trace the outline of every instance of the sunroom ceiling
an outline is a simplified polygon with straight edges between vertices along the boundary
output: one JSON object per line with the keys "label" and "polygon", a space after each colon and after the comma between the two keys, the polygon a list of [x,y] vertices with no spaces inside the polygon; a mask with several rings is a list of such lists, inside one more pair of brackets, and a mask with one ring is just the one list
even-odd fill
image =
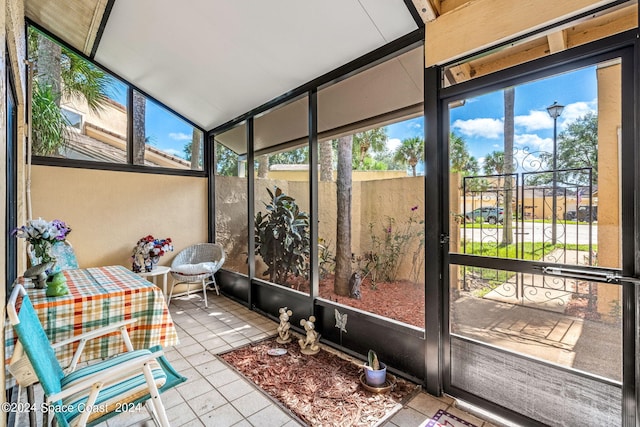
{"label": "sunroom ceiling", "polygon": [[53,2],[49,0],[25,0],[25,12],[28,18],[87,55],[95,55],[96,61],[203,128],[209,130],[342,65],[415,30],[417,26],[404,0],[328,0],[318,1],[282,0],[264,1],[192,0],[185,2],[170,0],[69,0]]}

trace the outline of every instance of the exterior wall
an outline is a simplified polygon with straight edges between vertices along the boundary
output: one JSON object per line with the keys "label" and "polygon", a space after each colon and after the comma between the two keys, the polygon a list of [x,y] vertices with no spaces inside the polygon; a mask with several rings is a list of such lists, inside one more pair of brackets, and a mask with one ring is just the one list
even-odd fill
{"label": "exterior wall", "polygon": [[174,251],[161,258],[160,265],[169,265],[177,252],[189,245],[207,241],[207,178],[187,177],[166,175],[38,166],[33,166],[32,182],[33,216],[49,220],[62,219],[73,228],[68,240],[74,245],[80,267],[87,267],[118,264],[131,267],[130,255],[138,239],[150,234],[158,238],[170,237],[174,244]]}
{"label": "exterior wall", "polygon": [[[620,180],[620,169],[619,134],[621,126],[621,67],[618,63],[610,66],[602,67],[597,69],[598,89],[598,186],[599,202],[603,207],[598,212],[598,266],[617,268],[621,267],[621,243]],[[598,288],[598,312],[605,315],[610,312],[616,300],[620,306],[622,299],[622,287],[605,286]]]}
{"label": "exterior wall", "polygon": [[[357,256],[373,249],[368,225],[373,224],[373,232],[382,239],[388,218],[395,218],[397,228],[404,229],[414,206],[419,206],[413,218],[419,221],[424,210],[424,194],[423,177],[407,177],[391,179],[370,181],[353,181],[352,194],[352,253]],[[331,252],[335,254],[337,212],[336,207],[336,182],[319,182],[318,187],[319,213],[318,211],[319,238],[329,245]],[[308,182],[272,180],[268,179],[257,179],[256,184],[255,210],[264,212],[264,202],[268,202],[265,188],[273,189],[277,185],[286,194],[294,198],[300,209],[309,212],[310,203]],[[408,246],[398,272],[398,279],[408,279],[416,274],[420,282],[423,275],[423,252],[414,259],[421,236],[415,235]],[[256,277],[261,278],[263,269],[257,268]],[[234,265],[238,265],[244,260],[238,259],[233,261]],[[414,226],[415,231],[420,227]],[[235,188],[235,184],[229,184]]]}
{"label": "exterior wall", "polygon": [[[386,179],[407,177],[407,172],[403,170],[401,171],[390,170],[388,171],[352,171],[352,182],[362,181],[366,181]],[[268,177],[271,179],[293,181],[309,181],[309,174],[307,169],[304,170],[269,170]],[[333,171],[333,180],[336,181],[337,172]]]}
{"label": "exterior wall", "polygon": [[[26,79],[23,61],[26,56],[24,13],[23,0],[0,0],[0,33],[4,36],[0,46],[0,96],[2,100],[0,104],[0,146],[4,147],[0,152],[0,158],[5,166],[0,177],[0,193],[2,200],[6,200],[6,95],[5,78],[8,66],[5,62],[6,49],[8,46],[8,54],[11,59],[11,64],[16,92],[17,124],[17,159],[24,159],[25,153],[24,143],[25,139],[25,119],[24,114],[25,108]],[[18,188],[18,223],[22,222],[26,216],[24,192],[24,161],[17,160]],[[0,218],[3,235],[7,237],[10,230],[6,230],[6,204],[2,202],[3,209]],[[0,286],[0,300],[6,301],[6,286]],[[26,264],[26,257],[24,256],[18,259],[18,272]],[[4,262],[0,266],[0,277],[6,277],[6,266]],[[6,259],[5,244],[0,246],[1,259]],[[24,245],[18,242],[18,254],[24,254]],[[6,421],[4,413],[0,418],[0,427],[4,427]],[[0,313],[5,320],[5,306],[3,303],[0,308]],[[0,373],[0,381],[5,382],[4,368]],[[0,395],[0,402],[5,402],[5,392]],[[1,347],[0,356],[4,360],[4,346]]]}
{"label": "exterior wall", "polygon": [[126,108],[120,104],[113,101],[108,102],[99,112],[92,112],[84,98],[76,98],[70,99],[66,96],[62,101],[62,107],[83,115],[83,123],[87,122],[118,135],[121,139],[127,137],[127,119]]}
{"label": "exterior wall", "polygon": [[[8,65],[5,61],[5,45],[4,40],[0,45],[0,99],[4,100],[0,104],[0,129],[4,130],[0,134],[0,147],[6,147],[6,115],[6,91],[7,89],[5,85],[6,68]],[[7,185],[6,174],[6,149],[0,150],[0,160],[5,166],[0,177],[0,194],[1,200],[6,200]],[[8,230],[6,230],[6,203],[3,203],[3,209],[0,215],[1,227],[4,236],[7,236]],[[6,36],[6,17],[5,13],[0,13],[0,32]],[[0,266],[0,277],[6,277],[6,264],[3,262]],[[0,11],[8,11],[8,7],[5,0],[0,0]],[[6,260],[6,249],[5,245],[1,245],[0,250],[0,254],[3,260]],[[2,286],[0,290],[0,295],[5,302],[6,295],[6,286]],[[2,319],[6,318],[5,308],[3,303],[0,312]],[[4,427],[6,424],[4,413],[0,418],[0,426]],[[5,359],[4,345],[0,351],[0,358]],[[4,392],[0,398],[0,403],[4,403],[6,400]],[[0,380],[5,381],[4,369],[0,375]]]}
{"label": "exterior wall", "polygon": [[248,227],[247,215],[248,211],[247,184],[247,179],[243,178],[224,176],[215,176],[215,208],[216,242],[223,245],[226,256],[224,269],[244,274],[248,274],[247,257]]}
{"label": "exterior wall", "polygon": [[[420,239],[424,240],[424,235],[414,234],[423,228],[415,225],[409,228],[408,222],[410,217],[417,221],[423,220],[425,207],[424,196],[424,177],[406,177],[376,181],[370,181],[362,182],[360,195],[361,207],[360,216],[356,218],[360,225],[360,247],[361,253],[372,249],[371,234],[368,226],[373,225],[372,230],[378,238],[384,239],[384,229],[391,228],[391,237],[399,233],[403,235],[412,232],[413,236],[409,239],[398,270],[397,280],[409,280],[412,276],[416,277],[418,283],[423,282],[424,272],[424,247],[420,249],[419,245]],[[415,267],[417,275],[411,272]],[[417,206],[418,210],[411,210]]]}

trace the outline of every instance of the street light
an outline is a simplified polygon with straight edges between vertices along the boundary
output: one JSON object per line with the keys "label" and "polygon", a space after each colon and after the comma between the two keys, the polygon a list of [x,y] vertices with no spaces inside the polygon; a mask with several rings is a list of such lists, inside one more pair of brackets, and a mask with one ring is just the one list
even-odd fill
{"label": "street light", "polygon": [[557,103],[555,100],[552,105],[547,108],[548,113],[554,121],[553,148],[552,162],[553,166],[553,176],[552,187],[553,191],[552,208],[552,244],[556,245],[557,237],[557,232],[556,228],[557,218],[557,120],[563,112],[564,106]]}

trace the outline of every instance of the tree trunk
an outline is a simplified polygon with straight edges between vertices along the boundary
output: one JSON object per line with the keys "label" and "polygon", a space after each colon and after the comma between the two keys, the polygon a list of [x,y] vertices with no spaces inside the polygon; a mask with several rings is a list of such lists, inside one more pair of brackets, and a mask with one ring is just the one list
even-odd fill
{"label": "tree trunk", "polygon": [[146,98],[134,89],[133,94],[133,164],[140,165],[144,165],[146,138],[145,120],[146,106]]}
{"label": "tree trunk", "polygon": [[200,155],[201,143],[200,145],[202,134],[198,129],[194,127],[192,133],[191,156],[191,170],[200,170]]}
{"label": "tree trunk", "polygon": [[61,82],[61,47],[44,35],[38,34],[37,64],[37,73],[39,83],[43,86],[50,86],[52,91],[55,95],[56,106],[60,106]]}
{"label": "tree trunk", "polygon": [[513,173],[514,139],[514,112],[515,94],[514,87],[509,87],[504,90],[504,107],[505,111],[504,130],[504,162],[503,171],[505,175],[504,198],[504,212],[503,227],[502,244],[507,245],[513,243],[512,205],[513,191],[513,177],[509,175]]}
{"label": "tree trunk", "polygon": [[338,139],[337,194],[337,219],[336,242],[335,272],[334,291],[337,295],[345,296],[349,296],[349,282],[351,274],[351,212],[352,190],[352,136],[346,136]]}
{"label": "tree trunk", "polygon": [[320,175],[320,181],[327,182],[333,181],[333,153],[332,140],[328,140],[320,143],[319,148]]}
{"label": "tree trunk", "polygon": [[258,178],[267,178],[268,176],[269,164],[269,158],[267,155],[263,155],[258,157]]}

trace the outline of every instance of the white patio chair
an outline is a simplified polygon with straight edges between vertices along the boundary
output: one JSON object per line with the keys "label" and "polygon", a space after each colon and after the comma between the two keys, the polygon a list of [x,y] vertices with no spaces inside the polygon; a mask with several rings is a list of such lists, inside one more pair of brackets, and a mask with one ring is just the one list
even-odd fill
{"label": "white patio chair", "polygon": [[205,307],[208,307],[206,289],[208,285],[212,285],[219,296],[219,288],[215,280],[214,274],[221,268],[225,260],[225,254],[221,244],[215,243],[200,243],[188,247],[179,252],[172,262],[170,271],[173,281],[168,301],[169,306],[175,286],[183,284],[187,284],[187,295],[189,295],[191,285],[196,284],[200,284],[202,288]]}

